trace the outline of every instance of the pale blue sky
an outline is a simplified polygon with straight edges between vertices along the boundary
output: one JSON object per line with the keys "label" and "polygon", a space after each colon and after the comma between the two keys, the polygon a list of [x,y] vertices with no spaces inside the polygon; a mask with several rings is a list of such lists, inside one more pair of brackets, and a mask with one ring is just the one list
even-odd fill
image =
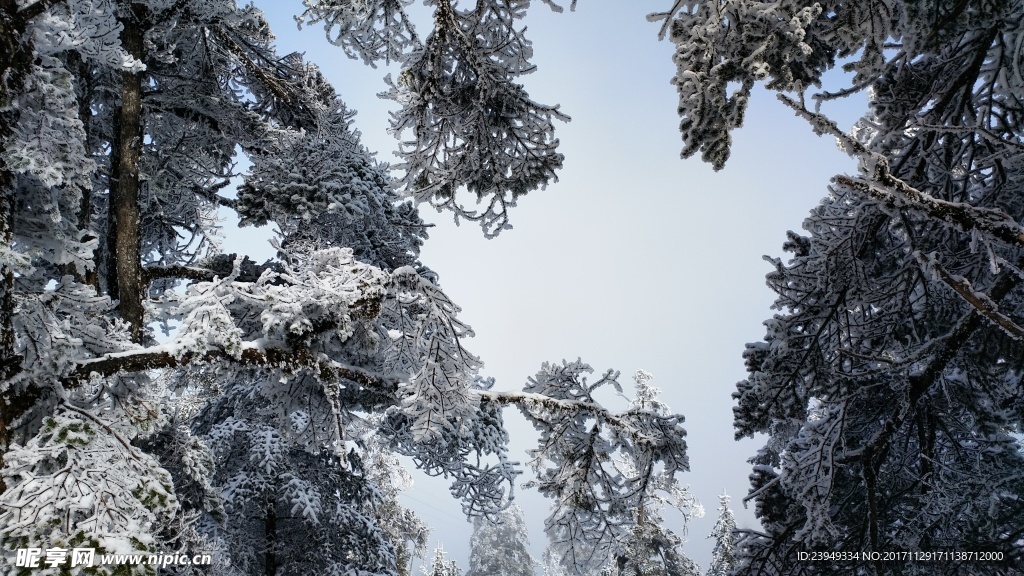
{"label": "pale blue sky", "polygon": [[[808,211],[826,194],[829,177],[854,167],[830,139],[814,137],[807,125],[763,91],[753,97],[745,126],[735,134],[732,158],[719,174],[696,158],[681,161],[670,43],[657,41],[658,25],[646,22],[645,14],[670,8],[671,1],[599,2],[583,0],[575,13],[555,14],[536,1],[526,21],[538,70],[522,80],[535,101],[560,105],[574,120],[556,128],[566,160],[557,184],[525,196],[511,214],[514,228],[489,241],[472,222],[456,229],[449,216],[424,209],[424,216],[437,224],[423,250],[422,261],[440,273],[442,287],[463,309],[462,316],[477,332],[467,346],[485,361],[484,373],[497,379],[496,389],[518,389],[544,362],[581,357],[599,373],[608,368],[622,370],[624,384],[638,367],[652,373],[667,405],[686,416],[691,471],[680,478],[704,504],[708,515],[688,526],[686,553],[706,568],[713,543],[705,538],[714,523],[719,493],[728,490],[740,525],[755,525],[752,510],[742,509],[751,466],[745,462],[761,443],[733,440],[730,393],[745,375],[741,355],[745,343],[762,338],[773,298],[763,281],[770,268],[761,255],[780,255],[787,228],[797,230]],[[282,53],[298,51],[320,66],[352,110],[366,146],[388,162],[396,141],[385,132],[390,102],[377,99],[386,70],[365,67],[325,42],[321,28],[297,30],[291,16],[302,9],[299,1],[257,2],[267,13]],[[433,527],[432,543],[439,540],[464,569],[468,564],[469,527],[444,482],[418,477],[406,500]],[[534,493],[520,489],[516,500],[526,511],[533,551],[538,558],[547,544],[542,529],[549,503]],[[535,439],[532,427],[508,409],[513,457],[523,462]],[[842,127],[848,128],[864,106],[862,100],[832,112]],[[245,251],[234,239],[224,246],[229,251]]]}

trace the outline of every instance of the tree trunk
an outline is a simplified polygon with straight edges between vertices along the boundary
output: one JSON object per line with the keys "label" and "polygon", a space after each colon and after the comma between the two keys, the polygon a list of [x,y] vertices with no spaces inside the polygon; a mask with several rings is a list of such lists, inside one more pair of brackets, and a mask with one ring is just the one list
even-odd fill
{"label": "tree trunk", "polygon": [[265,553],[264,576],[276,576],[276,566],[275,547],[277,539],[277,533],[275,504],[274,499],[270,497],[265,518],[265,540],[266,546]]}
{"label": "tree trunk", "polygon": [[[10,106],[21,92],[26,77],[30,74],[34,48],[26,33],[29,21],[43,12],[54,0],[41,0],[24,8],[19,11],[16,0],[0,0],[0,146],[6,146],[18,120],[17,108]],[[10,440],[10,426],[35,401],[37,390],[20,390],[10,388],[9,380],[20,369],[21,357],[17,355],[13,328],[14,302],[14,273],[10,266],[0,263],[0,458],[6,453]],[[0,156],[0,248],[9,249],[13,247],[14,189],[16,177]],[[0,479],[0,494],[6,489]]]}
{"label": "tree trunk", "polygon": [[[14,411],[11,395],[15,391],[8,389],[10,379],[20,366],[22,360],[16,353],[12,320],[14,311],[13,288],[13,272],[8,266],[0,265],[0,393],[0,456],[5,453],[10,443],[9,426],[18,416]],[[1,247],[9,249],[12,245],[13,236],[10,225],[13,209],[12,202],[13,176],[0,158],[0,237]],[[6,489],[1,478],[0,480],[0,494]]]}
{"label": "tree trunk", "polygon": [[[144,73],[122,72],[122,102],[117,118],[112,166],[108,218],[107,284],[109,296],[118,300],[121,316],[129,323],[132,339],[140,343],[144,332],[143,284],[142,279],[139,195],[140,191],[140,163],[143,137],[141,96]],[[143,23],[145,19],[145,8],[137,4],[132,4],[128,15],[122,17],[121,41],[125,50],[137,59],[143,59]]]}
{"label": "tree trunk", "polygon": [[[67,68],[77,74],[75,92],[78,103],[78,114],[83,126],[85,137],[84,145],[87,155],[91,154],[89,138],[92,113],[91,106],[93,100],[94,84],[92,77],[92,66],[83,60],[82,55],[77,51],[70,51],[67,58]],[[83,231],[88,231],[92,229],[92,188],[91,183],[86,182],[77,186],[81,193],[78,220],[78,228]],[[61,275],[71,275],[79,282],[93,286],[99,294],[98,276],[96,268],[89,270],[79,270],[75,263],[60,265]],[[83,242],[97,238],[90,233],[82,238]],[[100,257],[94,249],[93,254],[93,261],[97,262]]]}

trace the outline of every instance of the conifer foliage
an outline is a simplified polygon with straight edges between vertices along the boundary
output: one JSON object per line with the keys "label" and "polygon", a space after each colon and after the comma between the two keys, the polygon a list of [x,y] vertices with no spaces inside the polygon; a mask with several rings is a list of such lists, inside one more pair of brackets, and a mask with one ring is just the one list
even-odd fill
{"label": "conifer foliage", "polygon": [[[554,106],[534,102],[517,79],[533,71],[531,45],[519,23],[530,6],[529,0],[485,0],[460,4],[455,0],[439,0],[433,4],[433,30],[422,40],[404,10],[413,0],[378,0],[350,3],[327,0],[306,0],[303,22],[324,27],[328,39],[351,55],[372,64],[381,60],[401,62],[403,68],[397,79],[388,78],[387,97],[401,104],[401,110],[392,116],[391,130],[399,139],[403,190],[406,195],[452,212],[457,222],[462,218],[478,222],[489,237],[511,227],[508,211],[520,196],[557,180],[556,173],[564,163],[554,133],[554,121],[570,120]],[[462,190],[486,207],[482,211],[468,209],[458,199]],[[556,3],[544,1],[558,10]]]}
{"label": "conifer foliage", "polygon": [[735,564],[734,553],[736,524],[734,515],[729,505],[730,497],[723,493],[720,497],[720,506],[718,510],[718,517],[711,533],[707,538],[713,538],[715,542],[712,554],[712,561],[705,576],[727,576]]}
{"label": "conifer foliage", "polygon": [[527,548],[529,540],[522,509],[514,504],[495,516],[495,521],[477,517],[473,523],[473,532],[470,543],[470,551],[469,568],[465,576],[533,576],[535,560],[531,556]]}
{"label": "conifer foliage", "polygon": [[[767,443],[753,460],[751,495],[763,528],[741,531],[737,543],[736,574],[822,574],[819,564],[794,562],[800,552],[819,550],[856,552],[851,561],[828,564],[829,574],[1013,574],[1024,562],[1024,490],[1022,450],[1014,435],[1022,433],[1024,350],[1024,226],[1022,132],[1024,128],[1024,77],[1020,70],[1024,4],[1018,1],[936,1],[818,2],[723,0],[710,2],[676,2],[672,11],[656,16],[675,45],[684,156],[698,153],[719,169],[729,156],[730,131],[740,125],[753,85],[762,81],[817,132],[833,139],[860,164],[855,175],[836,175],[826,197],[804,223],[804,234],[790,233],[784,247],[791,259],[773,259],[767,284],[779,295],[763,341],[748,345],[744,355],[749,376],[737,386],[734,414],[737,436],[768,435]],[[999,551],[1003,562],[879,562],[869,551],[931,552],[936,550]],[[833,101],[860,92],[870,105],[851,132],[844,132],[822,112]],[[851,74],[848,87],[820,89],[823,73],[836,65]]]}
{"label": "conifer foliage", "polygon": [[[528,71],[529,44],[515,25],[527,2],[480,2],[472,10],[444,0],[434,3],[436,30],[421,42],[403,13],[405,2],[306,2],[305,21],[323,23],[341,48],[368,61],[399,59],[408,66],[391,93],[407,105],[396,118],[395,131],[412,130],[400,191],[350,127],[351,113],[316,67],[297,55],[278,55],[260,10],[228,0],[0,0],[0,140],[0,447],[3,451],[0,549],[94,547],[98,554],[211,553],[216,565],[166,568],[182,573],[396,575],[427,542],[424,523],[396,502],[407,481],[395,454],[409,455],[426,473],[445,476],[469,516],[492,518],[508,505],[519,470],[507,453],[501,410],[511,405],[525,412],[540,432],[535,467],[544,491],[556,501],[548,529],[579,553],[564,567],[576,574],[589,574],[615,550],[615,536],[633,526],[632,509],[676,487],[675,474],[687,468],[682,418],[662,405],[638,404],[616,414],[590,396],[597,387],[620,388],[614,370],[588,385],[584,362],[545,364],[523,391],[491,391],[466,343],[473,332],[418,255],[426,230],[409,195],[481,220],[489,234],[506,227],[504,208],[528,191],[552,181],[561,161],[550,126],[558,111],[532,102],[514,79]],[[280,231],[277,258],[262,264],[219,250],[215,212],[226,208],[243,225],[274,224]],[[459,209],[453,195],[463,185],[492,207],[477,215]],[[95,565],[82,573],[153,573],[153,567]],[[252,164],[237,174],[239,150]],[[42,566],[38,574],[56,574],[68,567]],[[607,527],[602,534],[586,535],[590,526]],[[612,466],[610,454],[630,467]]]}

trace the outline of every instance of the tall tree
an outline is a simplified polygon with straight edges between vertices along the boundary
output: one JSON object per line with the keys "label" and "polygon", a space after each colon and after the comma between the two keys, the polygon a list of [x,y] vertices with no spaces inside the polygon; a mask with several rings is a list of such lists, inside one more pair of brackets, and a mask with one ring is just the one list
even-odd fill
{"label": "tall tree", "polygon": [[[1024,367],[1024,290],[1020,282],[1024,265],[1022,129],[1024,125],[1024,81],[1019,68],[1024,3],[1018,1],[816,2],[726,0],[711,2],[678,2],[659,18],[677,48],[675,56],[685,156],[699,152],[718,169],[728,159],[730,131],[740,125],[753,86],[761,80],[817,132],[837,139],[842,149],[860,161],[857,174],[836,176],[827,196],[804,223],[805,236],[791,232],[784,248],[794,255],[787,263],[775,258],[767,283],[779,295],[763,341],[748,345],[745,356],[749,377],[737,385],[735,423],[738,436],[768,435],[768,441],[754,459],[751,495],[763,528],[739,532],[736,573],[742,574],[997,574],[1014,573],[1024,560],[1024,485],[1020,444],[1024,399],[1020,376]],[[870,106],[852,132],[844,133],[822,111],[832,102],[857,93],[866,94]],[[944,561],[881,562],[869,553],[950,551],[997,551],[1001,561],[982,562],[963,556]],[[846,562],[822,564],[794,562],[799,551],[850,552]],[[852,75],[849,86],[818,92],[824,72],[837,65]]]}
{"label": "tall tree", "polygon": [[475,518],[473,524],[473,532],[470,542],[470,551],[469,566],[466,576],[534,576],[534,561],[527,548],[529,540],[522,509],[517,505],[513,504],[497,515],[493,521],[483,518]]}
{"label": "tall tree", "polygon": [[[469,516],[493,516],[510,500],[517,467],[508,458],[501,410],[512,404],[527,414],[541,433],[534,464],[542,491],[556,499],[548,529],[557,535],[590,534],[565,540],[575,553],[567,568],[578,574],[593,573],[635,521],[632,511],[676,485],[675,474],[687,468],[682,416],[643,403],[617,413],[596,403],[591,393],[601,386],[620,388],[614,370],[588,384],[589,366],[579,361],[544,365],[522,392],[491,391],[465,341],[473,333],[418,255],[426,231],[412,203],[401,199],[388,173],[360,144],[349,124],[351,114],[319,72],[296,55],[278,56],[262,13],[229,0],[42,0],[26,5],[2,3],[4,86],[2,116],[2,298],[4,491],[0,496],[0,548],[92,546],[99,554],[215,550],[223,573],[276,575],[306,571],[390,575],[425,538],[421,522],[398,505],[386,469],[403,453],[429,474],[446,476]],[[485,2],[468,11],[447,2],[436,3],[436,30],[423,45],[406,25],[399,1],[346,4],[309,2],[307,15],[345,21],[339,43],[391,58],[397,45],[411,64],[393,92],[415,88],[395,130],[410,127],[424,137],[409,148],[405,196],[421,189],[438,203],[460,185],[492,201],[486,214],[455,212],[481,219],[490,234],[504,227],[504,209],[518,196],[553,179],[560,161],[550,127],[557,110],[533,103],[513,80],[527,71],[528,44],[514,24],[526,3]],[[234,211],[243,225],[273,223],[282,231],[277,259],[263,264],[218,251],[212,212],[220,206]],[[148,567],[91,566],[89,571],[151,573]],[[153,323],[176,324],[163,344],[155,341]],[[475,134],[479,149],[439,151]],[[243,175],[234,173],[237,149],[252,161]],[[222,193],[238,175],[243,181],[236,194]],[[612,453],[629,468],[610,464]]]}
{"label": "tall tree", "polygon": [[724,493],[719,497],[720,501],[719,514],[715,524],[708,538],[713,538],[715,542],[712,552],[712,560],[705,576],[727,576],[735,563],[735,538],[736,524],[734,515],[729,505],[730,497]]}

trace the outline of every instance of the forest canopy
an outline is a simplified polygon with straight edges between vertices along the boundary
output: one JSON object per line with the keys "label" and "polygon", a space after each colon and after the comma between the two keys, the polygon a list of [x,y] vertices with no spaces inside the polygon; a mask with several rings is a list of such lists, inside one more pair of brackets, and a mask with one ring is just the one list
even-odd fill
{"label": "forest canopy", "polygon": [[[90,548],[104,554],[210,553],[216,564],[164,566],[163,573],[400,575],[425,548],[427,526],[396,499],[409,480],[396,456],[451,482],[451,493],[480,527],[508,516],[521,470],[508,456],[503,409],[516,407],[538,431],[529,484],[553,502],[545,526],[557,568],[576,574],[696,573],[676,534],[659,519],[662,505],[697,509],[677,477],[689,468],[682,417],[665,405],[643,370],[624,388],[617,370],[597,373],[584,361],[543,362],[521,390],[497,391],[466,344],[473,332],[420,254],[427,229],[417,210],[425,204],[478,224],[489,238],[509,229],[517,199],[553,184],[564,161],[554,130],[567,117],[557,105],[534,102],[521,82],[534,56],[524,23],[530,10],[563,8],[551,0],[429,0],[430,26],[418,30],[408,13],[413,0],[305,0],[297,17],[306,28],[320,28],[343,53],[367,64],[398,63],[402,72],[385,83],[400,162],[388,168],[362,146],[349,109],[315,64],[298,54],[278,54],[263,13],[230,0],[0,0],[0,446],[3,450],[0,547],[9,559],[26,550]],[[817,134],[827,135],[859,163],[855,173],[836,175],[799,233],[790,232],[767,282],[778,298],[764,337],[743,352],[748,375],[734,391],[736,436],[763,439],[749,478],[760,527],[719,530],[718,574],[1007,574],[1024,564],[1022,421],[1024,230],[1021,198],[1024,5],[1020,1],[834,2],[680,0],[648,17],[672,45],[683,154],[724,169],[755,85],[766,86]],[[264,263],[219,251],[213,236],[217,208],[230,209],[241,226],[277,226],[277,257]],[[998,558],[886,564],[863,552],[998,552]],[[869,105],[852,131],[842,131],[821,104],[863,93]],[[827,566],[793,561],[803,552],[848,552],[853,560]],[[821,76],[836,66],[848,72],[849,86],[824,89]],[[600,391],[632,392],[624,411],[598,402]],[[31,573],[60,574],[68,568],[43,563]],[[83,573],[114,574],[115,566],[93,564]],[[152,566],[118,567],[144,575]]]}

